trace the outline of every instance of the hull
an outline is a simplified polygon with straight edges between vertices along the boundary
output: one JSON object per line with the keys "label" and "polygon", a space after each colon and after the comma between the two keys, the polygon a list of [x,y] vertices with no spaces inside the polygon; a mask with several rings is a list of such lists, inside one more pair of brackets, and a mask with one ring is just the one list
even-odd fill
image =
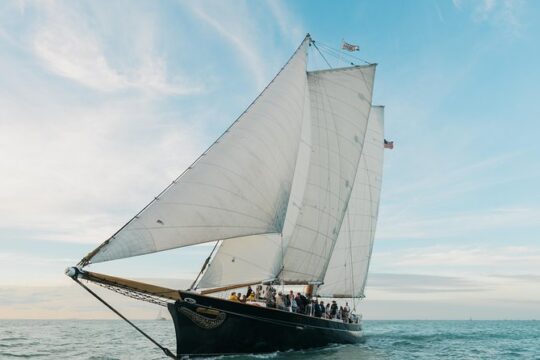
{"label": "hull", "polygon": [[317,318],[253,305],[238,303],[187,292],[181,292],[182,300],[168,306],[175,326],[177,341],[177,356],[206,356],[230,354],[263,353],[321,347],[332,343],[349,344],[361,342],[362,336],[361,324],[346,324],[342,322]]}

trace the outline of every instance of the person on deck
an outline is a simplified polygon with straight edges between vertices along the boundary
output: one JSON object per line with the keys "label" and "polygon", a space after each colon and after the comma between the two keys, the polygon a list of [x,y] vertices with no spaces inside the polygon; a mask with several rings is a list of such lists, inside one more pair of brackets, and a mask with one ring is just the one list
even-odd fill
{"label": "person on deck", "polygon": [[289,299],[291,303],[291,311],[295,313],[299,312],[298,311],[298,305],[295,299],[294,295],[291,290],[291,294],[289,295]]}
{"label": "person on deck", "polygon": [[276,304],[274,296],[273,288],[269,287],[267,287],[266,290],[266,306],[271,308],[275,308],[276,306]]}
{"label": "person on deck", "polygon": [[252,286],[248,286],[247,293],[246,292],[246,297],[249,298],[249,297],[253,292],[252,288],[250,287]]}
{"label": "person on deck", "polygon": [[320,304],[319,304],[317,300],[314,300],[313,306],[314,308],[314,316],[319,318],[323,315],[324,307]]}
{"label": "person on deck", "polygon": [[314,309],[313,302],[314,301],[310,302],[305,306],[305,314],[311,316],[315,315],[314,314]]}
{"label": "person on deck", "polygon": [[299,294],[298,292],[295,298],[295,301],[297,305],[297,311],[295,312],[301,313],[305,313],[305,305],[303,301],[302,300],[300,292]]}
{"label": "person on deck", "polygon": [[285,302],[284,297],[281,291],[277,293],[276,300],[276,308],[280,310],[288,310],[286,305]]}
{"label": "person on deck", "polygon": [[349,309],[348,303],[347,301],[344,307],[343,306],[342,315],[342,319],[344,323],[348,323],[349,321],[350,307]]}
{"label": "person on deck", "polygon": [[255,292],[255,298],[256,300],[260,300],[261,299],[262,285],[257,285]]}
{"label": "person on deck", "polygon": [[250,297],[247,297],[247,301],[252,302],[256,301],[256,299],[255,292],[250,292],[252,293],[248,296]]}
{"label": "person on deck", "polygon": [[238,299],[236,295],[236,292],[232,292],[229,297],[228,299],[229,301],[233,301],[238,302]]}
{"label": "person on deck", "polygon": [[327,303],[325,307],[324,304],[321,300],[321,303],[323,315],[324,318],[330,318],[330,314],[329,309],[330,311],[329,303],[328,305]]}
{"label": "person on deck", "polygon": [[337,312],[338,308],[336,301],[335,300],[331,302],[333,303],[332,304],[330,310],[330,314],[331,318],[335,318],[337,316]]}

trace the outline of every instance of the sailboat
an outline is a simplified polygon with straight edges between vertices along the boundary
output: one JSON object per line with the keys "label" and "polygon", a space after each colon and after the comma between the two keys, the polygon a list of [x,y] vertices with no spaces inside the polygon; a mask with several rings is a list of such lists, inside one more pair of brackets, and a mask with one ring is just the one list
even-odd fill
{"label": "sailboat", "polygon": [[165,316],[163,315],[162,311],[161,307],[157,315],[156,316],[155,320],[162,321],[167,320]]}
{"label": "sailboat", "polygon": [[[333,343],[350,344],[362,340],[362,325],[359,316],[351,316],[349,321],[339,321],[274,308],[257,301],[244,303],[223,298],[232,291],[250,286],[279,287],[305,287],[307,297],[357,300],[363,297],[376,227],[382,178],[383,150],[383,107],[371,105],[376,64],[369,64],[307,71],[308,50],[319,47],[308,34],[278,74],[230,127],[182,174],[112,236],[84,257],[77,266],[66,269],[67,274],[173,358],[230,354],[261,353],[318,347]],[[190,289],[174,289],[89,271],[88,265],[205,243],[216,243]],[[177,343],[176,355],[160,345],[89,288],[88,282],[100,285],[121,294],[167,307],[174,323]]]}

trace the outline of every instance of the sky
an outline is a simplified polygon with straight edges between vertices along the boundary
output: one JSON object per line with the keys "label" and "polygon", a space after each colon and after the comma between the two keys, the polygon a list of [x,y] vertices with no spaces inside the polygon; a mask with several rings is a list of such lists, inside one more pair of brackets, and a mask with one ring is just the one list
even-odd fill
{"label": "sky", "polygon": [[[0,3],[0,282],[0,318],[115,318],[62,273],[125,223],[185,169],[237,118],[284,64],[308,31],[317,42],[339,48],[342,39],[360,46],[359,57],[378,64],[373,103],[385,105],[385,137],[396,142],[394,151],[385,151],[384,177],[379,220],[366,294],[358,309],[366,319],[540,319],[540,151],[536,138],[540,133],[539,68],[540,2],[511,0],[329,1],[230,1],[125,1],[103,2],[57,1],[8,1]],[[92,266],[91,270],[140,279],[155,279],[171,286],[185,286],[194,277],[210,249],[204,245]],[[155,318],[156,309],[108,294],[130,317]],[[320,67],[323,63],[316,53],[310,53],[310,67]]]}

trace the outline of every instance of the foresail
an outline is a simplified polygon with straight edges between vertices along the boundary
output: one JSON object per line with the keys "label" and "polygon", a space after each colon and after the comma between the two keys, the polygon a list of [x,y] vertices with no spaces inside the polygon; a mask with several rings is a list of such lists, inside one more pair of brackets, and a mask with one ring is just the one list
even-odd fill
{"label": "foresail", "polygon": [[224,241],[218,249],[216,254],[213,258],[200,281],[197,285],[198,289],[216,288],[235,284],[260,282],[273,279],[278,269],[275,268],[275,260],[281,253],[281,234],[264,234],[231,239]]}
{"label": "foresail", "polygon": [[308,84],[310,96],[311,126],[311,153],[307,178],[299,215],[290,239],[287,243],[283,261],[283,269],[279,277],[288,283],[322,282],[337,238],[340,231],[354,181],[364,141],[371,104],[375,65],[312,72],[308,73]]}
{"label": "foresail", "polygon": [[306,65],[306,52],[310,37],[306,38],[285,66],[263,92],[225,133],[182,175],[151,203],[108,240],[81,261],[81,265],[129,257],[216,240],[271,233],[280,233],[283,227],[286,210],[289,199],[300,137],[307,88]]}
{"label": "foresail", "polygon": [[318,295],[330,297],[363,297],[364,291],[373,244],[378,214],[382,179],[384,143],[384,108],[379,106],[373,106],[370,114],[364,147],[346,213],[324,280],[324,284],[319,287]]}

